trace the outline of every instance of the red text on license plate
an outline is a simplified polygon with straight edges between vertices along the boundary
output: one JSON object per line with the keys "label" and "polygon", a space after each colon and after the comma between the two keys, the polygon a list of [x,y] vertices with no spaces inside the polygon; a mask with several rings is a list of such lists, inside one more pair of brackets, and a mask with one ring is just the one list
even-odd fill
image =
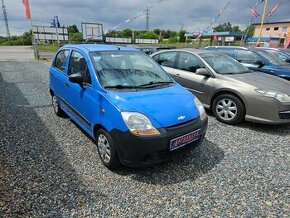
{"label": "red text on license plate", "polygon": [[194,131],[179,137],[174,139],[170,140],[170,149],[171,151],[181,147],[185,145],[190,143],[199,139],[201,134],[201,130],[199,129],[195,131]]}

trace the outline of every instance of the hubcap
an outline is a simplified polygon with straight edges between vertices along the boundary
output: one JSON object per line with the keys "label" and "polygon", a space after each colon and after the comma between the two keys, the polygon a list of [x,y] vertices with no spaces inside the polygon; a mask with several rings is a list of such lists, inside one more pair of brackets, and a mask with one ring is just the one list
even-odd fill
{"label": "hubcap", "polygon": [[56,113],[58,113],[58,101],[56,97],[54,95],[52,98],[52,105],[55,112]]}
{"label": "hubcap", "polygon": [[106,135],[100,134],[98,137],[98,146],[99,152],[101,157],[105,163],[109,163],[111,154],[110,153],[110,149],[108,139],[104,136]]}
{"label": "hubcap", "polygon": [[231,120],[235,118],[237,114],[237,108],[236,103],[229,99],[222,99],[217,103],[216,110],[216,111],[219,117],[220,117],[224,120],[230,121]]}

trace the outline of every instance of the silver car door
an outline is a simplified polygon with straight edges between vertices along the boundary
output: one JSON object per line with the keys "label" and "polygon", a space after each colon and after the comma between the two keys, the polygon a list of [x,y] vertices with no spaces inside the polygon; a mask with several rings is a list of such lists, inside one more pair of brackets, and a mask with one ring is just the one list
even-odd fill
{"label": "silver car door", "polygon": [[203,104],[207,104],[208,98],[208,93],[210,93],[213,91],[212,82],[213,78],[211,77],[196,74],[195,71],[200,68],[204,68],[205,66],[204,64],[198,57],[191,53],[187,52],[180,52],[179,58],[177,64],[177,68],[179,69],[174,69],[174,72],[176,81],[180,83],[181,85],[185,87],[198,97],[198,98]]}

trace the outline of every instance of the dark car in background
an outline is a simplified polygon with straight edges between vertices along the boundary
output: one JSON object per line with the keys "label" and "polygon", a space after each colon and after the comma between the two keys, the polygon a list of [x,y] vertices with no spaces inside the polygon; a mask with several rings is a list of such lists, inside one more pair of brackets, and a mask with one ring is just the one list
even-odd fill
{"label": "dark car in background", "polygon": [[179,83],[197,96],[206,108],[211,109],[218,120],[228,124],[236,124],[244,120],[262,123],[275,124],[290,123],[290,82],[274,76],[250,70],[229,56],[215,52],[202,50],[184,49],[164,51],[156,53],[150,56],[158,63]]}
{"label": "dark car in background", "polygon": [[235,59],[248,68],[252,70],[258,71],[269,74],[277,76],[290,81],[290,65],[286,63],[276,56],[272,54],[267,51],[257,48],[248,48],[236,46],[209,46],[204,48],[205,50],[209,50],[223,53],[228,55]]}

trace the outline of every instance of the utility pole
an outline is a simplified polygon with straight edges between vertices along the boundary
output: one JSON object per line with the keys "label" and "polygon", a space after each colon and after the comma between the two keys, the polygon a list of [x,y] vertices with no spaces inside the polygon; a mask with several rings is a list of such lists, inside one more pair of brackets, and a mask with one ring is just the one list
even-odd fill
{"label": "utility pole", "polygon": [[268,0],[266,0],[264,1],[264,5],[263,12],[261,22],[259,34],[257,42],[257,45],[255,46],[259,47],[261,46],[260,42],[261,42],[262,33],[264,21],[266,15],[267,5],[268,4]]}
{"label": "utility pole", "polygon": [[146,31],[149,31],[149,9],[147,6],[146,13]]}
{"label": "utility pole", "polygon": [[6,27],[7,38],[10,39],[10,34],[9,30],[8,21],[7,14],[4,2],[4,0],[2,0],[2,7],[4,18],[5,23]]}

